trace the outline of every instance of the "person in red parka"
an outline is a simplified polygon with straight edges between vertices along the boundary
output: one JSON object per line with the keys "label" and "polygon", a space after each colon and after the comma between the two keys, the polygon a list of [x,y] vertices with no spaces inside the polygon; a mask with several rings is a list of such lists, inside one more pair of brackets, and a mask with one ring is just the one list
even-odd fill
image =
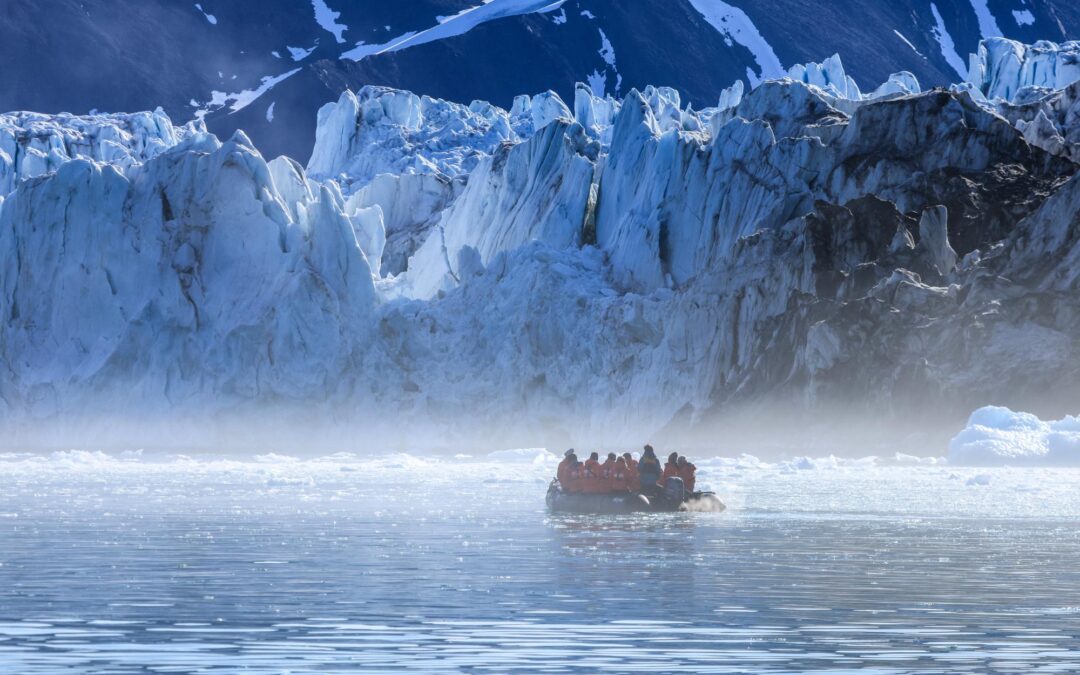
{"label": "person in red parka", "polygon": [[556,477],[561,486],[565,487],[568,476],[568,472],[571,466],[578,461],[573,449],[571,448],[564,453],[564,458],[558,465]]}
{"label": "person in red parka", "polygon": [[601,465],[599,461],[599,456],[597,452],[593,452],[584,464],[583,492],[595,494],[607,492],[607,485],[601,478]]}
{"label": "person in red parka", "polygon": [[607,486],[607,490],[611,492],[614,471],[617,457],[614,453],[609,453],[604,463],[600,465],[599,470],[600,480]]}
{"label": "person in red parka", "polygon": [[565,491],[569,493],[579,493],[583,492],[585,481],[585,471],[584,464],[578,461],[575,455],[573,458],[573,462],[567,469],[565,482],[559,481]]}
{"label": "person in red parka", "polygon": [[686,457],[680,456],[677,461],[678,475],[683,480],[684,488],[687,493],[692,493],[695,491],[696,477],[696,466],[688,461]]}
{"label": "person in red parka", "polygon": [[636,483],[630,481],[630,476],[629,469],[625,460],[623,457],[619,457],[615,460],[610,486],[613,492],[625,492],[633,489]]}
{"label": "person in red parka", "polygon": [[664,468],[660,481],[660,485],[665,485],[668,479],[674,477],[679,477],[678,462],[678,455],[676,452],[672,452],[669,456]]}

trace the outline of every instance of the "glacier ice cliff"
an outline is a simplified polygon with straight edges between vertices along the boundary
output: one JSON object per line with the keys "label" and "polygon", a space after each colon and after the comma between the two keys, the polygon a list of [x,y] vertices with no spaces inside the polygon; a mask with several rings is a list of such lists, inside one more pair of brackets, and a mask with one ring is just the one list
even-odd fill
{"label": "glacier ice cliff", "polygon": [[[817,437],[868,444],[961,425],[970,410],[991,402],[1058,416],[1080,387],[1080,180],[1077,175],[1080,106],[1067,45],[1016,46],[995,38],[973,55],[970,82],[924,92],[910,73],[898,73],[870,94],[860,91],[837,58],[798,67],[749,91],[735,84],[712,109],[693,110],[672,89],[651,86],[614,101],[579,85],[569,105],[552,92],[518,98],[510,111],[479,101],[465,106],[378,86],[348,93],[321,109],[315,149],[306,167],[284,156],[267,162],[241,133],[223,144],[196,124],[178,127],[160,113],[79,118],[15,114],[0,119],[0,313],[0,414],[13,437],[39,426],[107,436],[92,420],[127,415],[199,424],[270,415],[250,433],[336,427],[354,443],[377,445],[626,444],[652,437],[679,443],[750,446],[773,436],[812,445]],[[313,442],[299,430],[290,443]]]}

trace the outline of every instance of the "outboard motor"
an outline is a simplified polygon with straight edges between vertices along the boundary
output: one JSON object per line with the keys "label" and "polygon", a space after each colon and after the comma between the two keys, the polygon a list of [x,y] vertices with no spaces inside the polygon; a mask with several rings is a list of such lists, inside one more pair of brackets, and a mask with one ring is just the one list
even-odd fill
{"label": "outboard motor", "polygon": [[684,500],[685,492],[684,483],[681,477],[669,477],[664,484],[664,499],[669,502],[678,504]]}

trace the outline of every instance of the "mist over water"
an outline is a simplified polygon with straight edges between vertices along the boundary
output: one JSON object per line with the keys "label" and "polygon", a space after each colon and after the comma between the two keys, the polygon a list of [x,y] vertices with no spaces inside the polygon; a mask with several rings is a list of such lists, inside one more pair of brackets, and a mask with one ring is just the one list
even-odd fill
{"label": "mist over water", "polygon": [[557,457],[543,450],[451,457],[343,454],[305,459],[276,455],[223,458],[80,452],[0,456],[0,662],[12,673],[260,672],[322,673],[338,669],[505,672],[546,667],[558,673],[635,670],[721,672],[871,669],[875,672],[1022,672],[1077,669],[1080,628],[1075,560],[1080,553],[1080,470],[965,468],[902,456],[890,461],[799,458],[776,462],[695,456],[702,485],[715,489],[730,506],[725,514],[672,514],[627,518],[550,516],[542,500]]}

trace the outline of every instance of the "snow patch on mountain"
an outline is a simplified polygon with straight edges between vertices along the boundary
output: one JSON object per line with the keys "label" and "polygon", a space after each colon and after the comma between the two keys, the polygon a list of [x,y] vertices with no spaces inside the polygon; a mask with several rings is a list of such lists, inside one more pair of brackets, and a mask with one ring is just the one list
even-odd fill
{"label": "snow patch on mountain", "polygon": [[410,32],[379,45],[369,45],[362,42],[357,44],[356,48],[342,53],[341,58],[358,61],[373,55],[403,50],[412,47],[465,34],[479,25],[499,19],[526,14],[552,12],[561,8],[567,0],[486,0],[484,4],[468,8],[453,16],[437,18],[436,25],[425,30]]}
{"label": "snow patch on mountain", "polygon": [[782,77],[784,73],[784,68],[772,47],[759,31],[750,18],[744,11],[721,0],[690,0],[691,5],[728,40],[733,41],[750,51],[758,66],[758,73],[748,69],[747,75],[752,87],[765,80]]}
{"label": "snow patch on mountain", "polygon": [[202,5],[198,3],[194,5],[198,11],[203,14],[203,15],[211,25],[217,25],[217,18],[203,10]]}
{"label": "snow patch on mountain", "polygon": [[1018,26],[1034,25],[1036,21],[1035,17],[1030,10],[1025,9],[1023,10],[1013,10],[1012,15]]}
{"label": "snow patch on mountain", "polygon": [[970,0],[971,6],[976,16],[981,36],[984,39],[994,37],[1001,37],[1003,34],[999,26],[989,7],[988,0]]}
{"label": "snow patch on mountain", "polygon": [[208,114],[228,106],[230,113],[235,113],[245,108],[282,82],[300,72],[302,68],[296,68],[276,76],[264,76],[259,86],[253,89],[248,89],[233,93],[217,91],[212,92],[211,100],[201,105],[195,112],[196,118],[203,118]]}
{"label": "snow patch on mountain", "polygon": [[968,69],[963,60],[957,52],[956,45],[952,37],[949,33],[942,17],[935,3],[931,2],[930,6],[936,25],[931,29],[931,33],[940,46],[941,52],[946,61],[963,80],[968,78]]}
{"label": "snow patch on mountain", "polygon": [[319,26],[334,36],[337,43],[341,44],[346,43],[343,35],[346,30],[348,30],[348,26],[337,22],[341,15],[341,13],[331,9],[325,0],[311,0],[313,7],[315,19]]}
{"label": "snow patch on mountain", "polygon": [[292,59],[297,62],[301,61],[314,52],[318,45],[317,43],[308,49],[289,46],[286,46],[287,51],[289,52]]}
{"label": "snow patch on mountain", "polygon": [[899,30],[894,29],[893,32],[898,37],[919,56],[925,59],[926,58],[914,45],[908,38],[898,31]]}
{"label": "snow patch on mountain", "polygon": [[[603,29],[599,29],[599,33],[601,40],[601,46],[599,54],[605,63],[615,75],[616,79],[613,94],[618,95],[622,86],[622,77],[618,70],[617,66],[615,50]],[[601,87],[593,87],[593,91],[600,96],[604,96],[606,92],[606,83],[607,79],[605,74],[599,82]],[[590,86],[596,81],[594,77],[598,74],[598,70],[590,80]]]}

